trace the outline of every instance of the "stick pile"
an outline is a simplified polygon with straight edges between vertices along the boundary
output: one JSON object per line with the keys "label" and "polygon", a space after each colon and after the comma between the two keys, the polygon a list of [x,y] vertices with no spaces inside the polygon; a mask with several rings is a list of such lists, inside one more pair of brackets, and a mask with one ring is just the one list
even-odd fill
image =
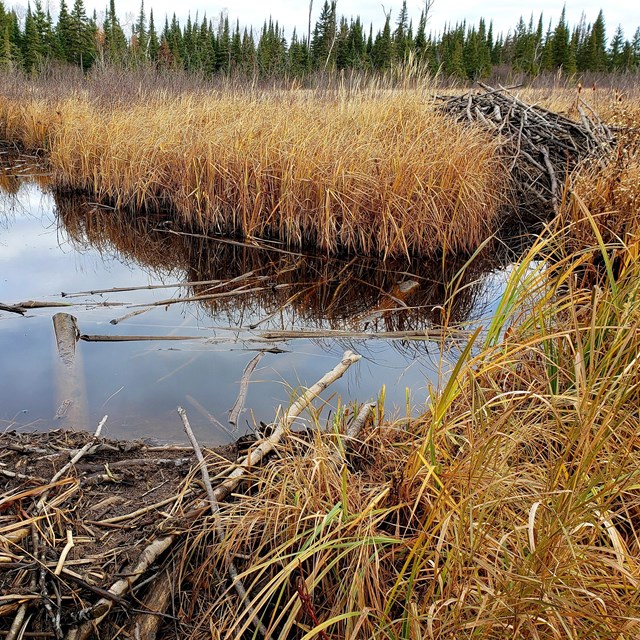
{"label": "stick pile", "polygon": [[545,219],[557,213],[567,175],[581,162],[587,159],[601,160],[610,154],[615,144],[615,136],[589,105],[578,97],[576,101],[576,108],[580,118],[579,122],[536,105],[526,103],[505,88],[495,89],[479,82],[482,91],[452,97],[444,96],[437,98],[442,102],[441,109],[458,120],[478,124],[503,139],[503,152],[510,160],[509,167],[513,181],[514,198],[519,210]]}

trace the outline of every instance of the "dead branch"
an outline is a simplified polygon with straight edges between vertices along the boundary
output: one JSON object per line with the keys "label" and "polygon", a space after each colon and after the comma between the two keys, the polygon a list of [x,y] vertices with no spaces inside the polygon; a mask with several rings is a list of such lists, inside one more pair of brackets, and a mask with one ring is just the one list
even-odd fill
{"label": "dead branch", "polygon": [[264,352],[259,352],[246,366],[243,372],[238,395],[235,403],[230,411],[229,419],[229,423],[236,427],[237,425],[238,418],[245,404],[249,382],[251,375],[265,354]]}

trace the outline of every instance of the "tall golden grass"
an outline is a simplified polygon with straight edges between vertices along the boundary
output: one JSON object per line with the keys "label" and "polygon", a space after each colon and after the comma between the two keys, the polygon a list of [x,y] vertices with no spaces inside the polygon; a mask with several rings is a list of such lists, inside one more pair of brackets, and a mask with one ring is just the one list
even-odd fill
{"label": "tall golden grass", "polygon": [[27,148],[46,150],[57,186],[90,192],[96,199],[134,210],[171,209],[184,221],[218,233],[275,239],[290,247],[313,246],[329,254],[356,253],[388,257],[404,255],[473,251],[494,229],[500,206],[504,204],[506,173],[494,140],[481,131],[456,124],[434,110],[431,87],[399,91],[374,87],[318,93],[292,89],[277,91],[240,90],[187,94],[131,88],[131,96],[107,101],[89,87],[66,97],[50,99],[35,91],[0,98],[0,119],[5,137]]}
{"label": "tall golden grass", "polygon": [[[344,426],[351,419],[338,404],[331,427],[324,431],[315,413],[310,417],[311,441],[295,438],[258,478],[256,490],[223,507],[228,547],[243,566],[242,579],[272,638],[448,638],[614,639],[639,637],[640,627],[640,382],[638,370],[640,323],[640,237],[637,233],[624,247],[623,265],[615,280],[604,279],[597,290],[576,289],[576,276],[594,252],[614,250],[597,246],[553,263],[539,263],[540,255],[557,255],[564,233],[547,234],[514,270],[493,322],[461,351],[446,385],[430,394],[428,409],[421,417],[388,420],[380,403],[377,417],[349,456],[344,457]],[[198,569],[187,577],[190,637],[241,638],[250,625],[232,597],[216,597],[215,567],[222,561],[222,551],[208,545],[207,526],[192,530],[185,557],[199,556]]]}

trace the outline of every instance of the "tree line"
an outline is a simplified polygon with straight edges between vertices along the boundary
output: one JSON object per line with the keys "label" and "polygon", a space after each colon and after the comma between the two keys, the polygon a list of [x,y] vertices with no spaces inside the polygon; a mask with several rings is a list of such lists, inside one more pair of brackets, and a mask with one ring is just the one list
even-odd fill
{"label": "tree line", "polygon": [[544,72],[561,71],[567,75],[584,72],[634,72],[640,68],[640,26],[629,39],[619,25],[609,41],[602,10],[591,24],[584,17],[574,26],[568,25],[564,8],[557,23],[545,22],[542,13],[537,19],[521,20],[507,33],[494,34],[493,24],[481,18],[477,25],[462,24],[448,25],[439,33],[427,32],[428,2],[416,25],[410,20],[405,0],[395,19],[387,12],[383,28],[374,32],[372,23],[366,27],[359,17],[348,19],[337,12],[336,0],[325,0],[317,21],[302,35],[295,30],[288,41],[283,26],[270,18],[257,33],[222,13],[216,20],[189,16],[183,26],[175,16],[165,16],[163,25],[157,25],[152,9],[147,14],[142,0],[139,13],[129,33],[125,33],[112,0],[99,21],[96,13],[88,17],[83,0],[74,0],[72,8],[63,0],[56,21],[42,6],[41,0],[34,0],[22,18],[0,1],[0,68],[22,70],[29,74],[37,73],[50,64],[66,63],[88,70],[94,65],[107,63],[126,66],[149,65],[198,72],[207,75],[233,73],[267,77],[300,77],[320,71],[353,70],[382,71],[412,65],[459,79],[476,80],[490,75],[496,68],[535,76]]}

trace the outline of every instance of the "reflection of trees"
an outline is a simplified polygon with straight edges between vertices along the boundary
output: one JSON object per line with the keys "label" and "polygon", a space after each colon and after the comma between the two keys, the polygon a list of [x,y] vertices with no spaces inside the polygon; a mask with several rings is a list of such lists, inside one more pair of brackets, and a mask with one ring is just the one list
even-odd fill
{"label": "reflection of trees", "polygon": [[215,283],[192,285],[185,295],[198,296],[225,294],[243,289],[252,290],[245,294],[202,300],[199,305],[208,313],[228,315],[233,324],[247,324],[263,319],[262,327],[290,328],[300,326],[323,328],[348,328],[354,330],[421,330],[440,323],[445,314],[453,322],[465,321],[474,306],[480,287],[475,281],[491,266],[486,259],[476,260],[459,278],[457,295],[450,297],[450,285],[461,267],[461,263],[437,261],[382,262],[361,258],[338,259],[281,251],[276,248],[257,247],[226,239],[212,239],[175,230],[167,216],[141,216],[88,205],[82,198],[54,194],[61,223],[73,242],[107,252],[117,251],[121,259],[133,260],[156,273],[196,282],[216,280]]}
{"label": "reflection of trees", "polygon": [[49,187],[49,175],[43,171],[42,165],[37,163],[37,158],[19,155],[14,149],[5,147],[0,144],[0,224],[9,224],[12,219],[12,214],[16,212],[22,213],[27,210],[21,201],[19,192],[22,186],[30,183],[38,185],[43,190]]}

